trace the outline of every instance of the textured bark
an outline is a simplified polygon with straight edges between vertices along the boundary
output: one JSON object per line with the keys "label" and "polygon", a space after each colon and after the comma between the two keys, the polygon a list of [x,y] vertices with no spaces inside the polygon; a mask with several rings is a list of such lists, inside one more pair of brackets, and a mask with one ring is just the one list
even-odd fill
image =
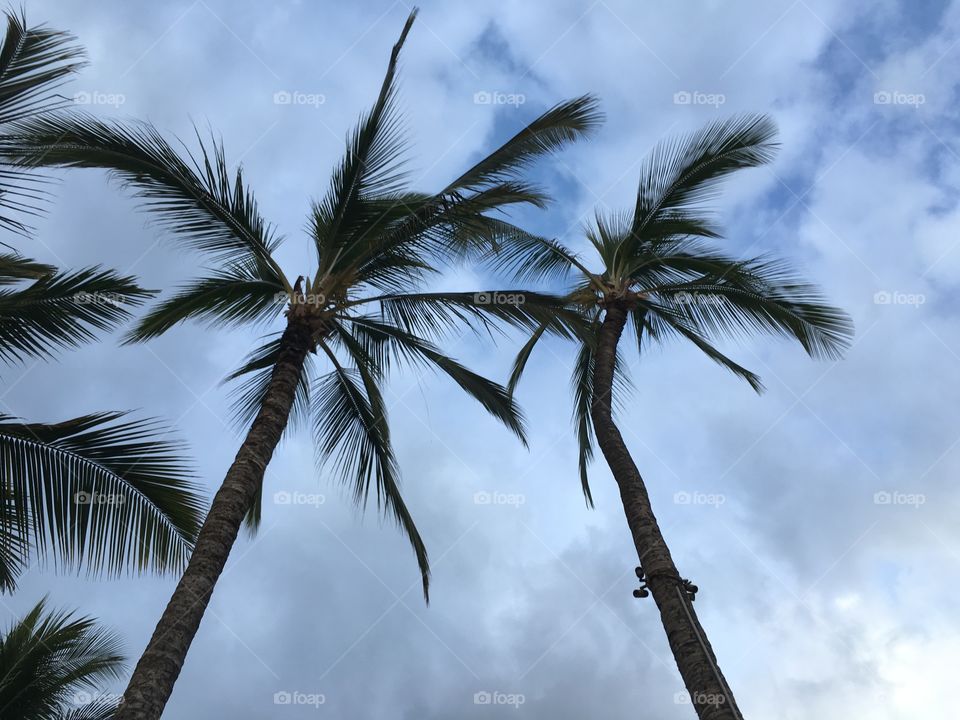
{"label": "textured bark", "polygon": [[265,470],[286,426],[293,403],[297,384],[311,343],[311,329],[306,323],[290,322],[281,339],[281,351],[262,405],[212,504],[200,532],[188,565],[135,669],[114,720],[158,720],[177,680],[191,643],[196,634],[218,578],[222,572],[245,515],[263,481]]}
{"label": "textured bark", "polygon": [[623,300],[608,304],[599,332],[593,372],[592,420],[599,446],[619,487],[627,520],[650,593],[656,602],[672,653],[700,720],[738,720],[742,717],[727,683],[716,662],[715,656],[697,617],[654,515],[644,482],[612,418],[611,399],[616,349],[627,319],[630,304]]}

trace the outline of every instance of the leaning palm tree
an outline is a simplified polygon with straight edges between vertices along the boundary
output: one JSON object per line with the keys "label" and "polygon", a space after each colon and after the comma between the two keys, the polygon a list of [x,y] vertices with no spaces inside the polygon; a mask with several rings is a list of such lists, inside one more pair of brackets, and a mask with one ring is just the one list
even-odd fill
{"label": "leaning palm tree", "polygon": [[[179,570],[185,563],[197,533],[204,504],[183,458],[183,447],[164,438],[168,432],[154,420],[132,420],[117,412],[95,413],[52,424],[25,422],[0,411],[0,592],[14,590],[18,575],[35,559],[65,566],[115,573],[135,569]],[[131,319],[131,311],[153,295],[130,277],[97,266],[67,273],[14,252],[0,253],[0,360],[8,365],[52,358],[58,350],[77,347]],[[0,137],[15,123],[60,109],[64,103],[56,88],[82,65],[82,51],[69,34],[27,24],[21,15],[7,13],[7,29],[0,45]],[[0,166],[0,226],[22,233],[27,230],[22,217],[37,212],[45,197],[35,172],[7,163]]]}
{"label": "leaning palm tree", "polygon": [[46,609],[46,600],[41,600],[22,618],[14,622],[0,636],[0,716],[7,720],[110,720],[117,703],[98,693],[101,683],[119,678],[124,663],[118,638],[112,633],[98,626],[93,619]]}
{"label": "leaning palm tree", "polygon": [[[485,258],[492,264],[524,279],[577,277],[568,295],[570,309],[581,312],[590,331],[581,335],[572,380],[581,482],[588,505],[593,505],[586,473],[595,438],[618,486],[626,517],[641,564],[637,574],[645,585],[635,593],[640,598],[652,593],[678,667],[700,718],[715,720],[741,717],[737,705],[691,603],[697,587],[681,577],[655,518],[644,482],[613,418],[613,404],[627,378],[620,357],[620,341],[628,325],[637,345],[682,337],[760,392],[760,378],[719,351],[714,344],[718,339],[758,332],[778,334],[797,340],[812,357],[837,358],[851,338],[852,326],[846,314],[826,304],[817,289],[801,280],[781,262],[765,257],[738,260],[716,250],[710,241],[720,238],[719,229],[703,204],[713,196],[720,181],[734,171],[770,162],[774,152],[775,125],[765,116],[746,116],[712,123],[697,133],[658,145],[644,164],[635,207],[630,213],[597,217],[585,236],[600,259],[598,272],[590,270],[586,262],[558,242],[526,237]],[[535,330],[518,354],[508,385],[512,393],[535,347],[546,330],[546,324]]]}
{"label": "leaning palm tree", "polygon": [[[4,151],[30,165],[107,168],[120,178],[173,235],[206,254],[215,267],[147,314],[129,340],[148,341],[189,318],[229,326],[276,322],[283,314],[283,329],[267,339],[230,378],[240,379],[238,413],[250,428],[213,502],[187,568],[133,674],[117,715],[118,720],[160,718],[243,520],[257,525],[265,470],[288,423],[310,413],[319,456],[362,505],[374,493],[379,507],[399,524],[414,549],[427,598],[429,573],[426,549],[402,498],[381,388],[388,369],[400,361],[442,371],[513,432],[523,437],[522,419],[506,391],[443,353],[432,341],[446,329],[466,325],[479,329],[496,322],[568,336],[579,317],[565,308],[563,300],[527,292],[524,304],[488,302],[473,293],[424,293],[424,281],[448,264],[480,248],[508,243],[525,233],[495,213],[519,205],[544,206],[547,197],[521,177],[530,162],[583,136],[599,121],[594,99],[585,97],[556,106],[437,193],[411,191],[403,165],[404,137],[396,106],[395,77],[399,53],[413,22],[413,12],[394,47],[377,100],[348,137],[345,156],[334,171],[327,194],[313,205],[307,226],[318,263],[307,275],[285,275],[274,256],[281,239],[261,215],[239,169],[233,176],[217,141],[194,156],[181,157],[149,124],[126,125],[81,115],[39,118],[22,124]],[[314,367],[315,354],[325,365],[325,373]]]}

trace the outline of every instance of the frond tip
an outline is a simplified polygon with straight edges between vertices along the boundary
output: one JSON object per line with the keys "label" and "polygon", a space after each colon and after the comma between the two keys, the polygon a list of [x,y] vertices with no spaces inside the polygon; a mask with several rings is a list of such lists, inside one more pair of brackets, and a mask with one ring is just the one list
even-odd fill
{"label": "frond tip", "polygon": [[422,578],[424,598],[429,602],[430,567],[426,548],[400,491],[399,470],[391,443],[385,404],[377,380],[365,365],[350,369],[344,367],[325,343],[321,347],[335,369],[318,380],[313,391],[316,448],[320,465],[328,465],[343,484],[351,488],[355,503],[365,506],[372,488],[383,513],[391,515],[408,539],[415,553]]}

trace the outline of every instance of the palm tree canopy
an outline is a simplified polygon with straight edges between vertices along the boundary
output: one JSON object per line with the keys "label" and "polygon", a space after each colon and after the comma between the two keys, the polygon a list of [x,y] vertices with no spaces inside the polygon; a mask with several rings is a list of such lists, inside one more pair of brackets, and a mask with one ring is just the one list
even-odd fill
{"label": "palm tree canopy", "polygon": [[114,704],[106,699],[71,708],[78,693],[96,693],[101,683],[119,678],[124,662],[117,636],[98,626],[93,619],[47,609],[45,599],[41,601],[22,618],[12,623],[0,637],[0,715],[7,720],[105,720],[111,716]]}
{"label": "palm tree canopy", "polygon": [[[518,205],[541,207],[548,201],[545,192],[522,178],[531,163],[590,133],[601,120],[595,99],[587,95],[553,107],[440,190],[426,193],[412,189],[405,167],[405,132],[397,107],[396,76],[400,52],[417,11],[412,12],[394,48],[376,102],[347,137],[346,152],[332,174],[326,194],[313,202],[307,227],[318,264],[309,274],[284,274],[273,254],[283,239],[261,215],[241,169],[231,172],[221,142],[200,140],[198,154],[180,154],[151,124],[105,121],[80,113],[47,115],[19,122],[2,149],[4,157],[25,166],[106,168],[140,199],[155,219],[186,247],[202,252],[210,264],[209,271],[154,307],[127,337],[132,343],[148,340],[187,320],[196,319],[218,326],[269,325],[282,317],[309,325],[324,371],[307,362],[292,420],[311,419],[319,461],[347,485],[362,506],[372,493],[411,539],[427,587],[428,568],[425,548],[399,491],[399,475],[389,433],[382,387],[387,371],[397,363],[415,364],[444,373],[522,439],[525,433],[521,416],[507,390],[475,373],[441,351],[433,342],[449,330],[466,326],[480,332],[504,324],[573,338],[582,319],[561,297],[524,292],[524,303],[488,303],[475,293],[427,293],[425,283],[448,265],[476,252],[530,240],[528,233],[507,221],[504,212]],[[237,393],[237,417],[248,420],[260,405],[280,348],[279,334],[271,334],[229,378],[244,380]],[[259,520],[259,501],[247,517],[254,528]]]}
{"label": "palm tree canopy", "polygon": [[[600,260],[597,271],[590,270],[586,260],[556,241],[526,236],[498,253],[487,253],[483,260],[499,271],[527,279],[568,281],[568,309],[581,313],[589,330],[578,338],[579,351],[572,378],[575,405],[574,416],[580,448],[580,477],[588,504],[592,504],[586,469],[592,454],[591,402],[594,341],[605,308],[617,302],[629,311],[629,321],[639,352],[643,338],[659,343],[677,337],[688,340],[710,358],[750,384],[759,393],[763,388],[759,377],[715,348],[717,340],[766,333],[794,339],[814,358],[838,359],[849,343],[853,329],[849,316],[828,304],[818,289],[805,281],[785,263],[767,255],[739,260],[714,248],[721,231],[708,206],[722,180],[735,171],[768,163],[774,157],[776,125],[764,115],[746,115],[708,124],[703,130],[658,144],[642,166],[635,208],[630,213],[598,215],[585,231],[586,239]],[[517,355],[508,386],[512,392],[543,332],[537,327]],[[626,382],[622,361],[615,380]]]}

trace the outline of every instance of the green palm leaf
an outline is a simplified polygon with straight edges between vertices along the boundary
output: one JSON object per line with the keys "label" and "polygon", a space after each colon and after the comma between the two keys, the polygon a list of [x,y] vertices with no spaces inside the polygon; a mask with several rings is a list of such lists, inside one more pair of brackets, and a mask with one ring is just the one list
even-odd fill
{"label": "green palm leaf", "polygon": [[383,314],[392,324],[416,335],[439,335],[467,327],[475,330],[496,331],[501,324],[531,331],[545,323],[550,333],[569,338],[576,337],[582,330],[582,317],[575,309],[571,309],[566,298],[543,293],[531,292],[520,289],[505,289],[478,293],[455,292],[447,293],[416,293],[392,294],[370,297],[355,305],[378,303]]}
{"label": "green palm leaf", "polygon": [[[0,47],[0,129],[12,122],[53,110],[65,104],[65,99],[56,92],[60,85],[83,65],[83,52],[72,35],[40,26],[28,27],[22,13],[8,12],[6,14],[7,28]],[[2,165],[0,169],[0,226],[21,233],[27,229],[16,216],[34,214],[46,194],[40,190],[41,181],[35,176],[10,165]]]}
{"label": "green palm leaf", "polygon": [[349,318],[353,334],[341,325],[337,327],[337,337],[357,364],[372,366],[381,371],[390,367],[392,356],[410,364],[434,368],[444,373],[469,395],[479,402],[487,411],[512,431],[526,445],[525,429],[521,413],[508,392],[499,385],[475,373],[445,354],[433,344],[401,329],[367,316]]}
{"label": "green palm leaf", "polygon": [[746,382],[759,394],[764,391],[764,386],[759,376],[734,361],[715,348],[708,340],[695,329],[684,315],[677,313],[671,308],[658,307],[655,312],[634,310],[633,314],[639,337],[645,330],[648,335],[662,343],[673,334],[689,341],[709,358]]}
{"label": "green palm leaf", "polygon": [[695,210],[716,195],[719,181],[734,171],[767,163],[772,160],[775,150],[776,125],[766,115],[744,115],[712,122],[697,132],[665,141],[657,145],[643,165],[631,232],[640,239],[647,236],[647,230],[661,220],[670,218],[673,213]]}
{"label": "green palm leaf", "polygon": [[596,97],[588,94],[556,105],[544,113],[501,146],[472,167],[447,186],[442,194],[474,190],[490,185],[517,178],[535,161],[543,156],[557,151],[572,143],[586,138],[599,127],[603,120]]}
{"label": "green palm leaf", "polygon": [[402,497],[399,487],[399,472],[391,444],[384,402],[375,375],[363,363],[354,369],[346,370],[326,344],[320,344],[335,369],[318,380],[313,393],[316,447],[321,464],[331,467],[336,477],[353,489],[354,500],[363,506],[369,498],[371,486],[375,489],[378,506],[392,516],[409,540],[416,556],[422,579],[424,598],[429,601],[429,563],[426,548]]}
{"label": "green palm leaf", "polygon": [[56,715],[56,720],[113,720],[117,707],[119,701],[111,697],[106,698],[96,699],[88,703],[67,710],[61,715]]}
{"label": "green palm leaf", "polygon": [[580,344],[571,378],[571,387],[574,397],[574,406],[573,417],[578,443],[578,468],[582,490],[587,506],[592,509],[594,505],[588,477],[588,467],[593,457],[593,445],[594,435],[591,414],[591,408],[593,380],[593,349],[590,344],[585,342]]}
{"label": "green palm leaf", "polygon": [[245,183],[241,167],[231,174],[222,144],[212,140],[209,149],[199,138],[199,158],[187,153],[183,159],[153,126],[146,122],[128,123],[101,120],[83,113],[38,116],[15,124],[5,140],[2,154],[23,166],[99,168],[111,171],[155,217],[162,228],[169,231],[189,247],[230,262],[256,258],[272,276],[263,278],[282,284],[282,275],[271,254],[282,241],[260,214],[254,196]]}
{"label": "green palm leaf", "polygon": [[728,263],[729,271],[717,277],[712,275],[679,284],[665,284],[649,290],[659,305],[649,304],[656,312],[667,306],[673,314],[682,314],[692,326],[709,335],[735,337],[758,333],[774,334],[797,340],[808,354],[815,358],[838,359],[849,344],[853,326],[848,315],[827,304],[821,292],[814,286],[804,281],[785,263],[764,258]]}
{"label": "green palm leaf", "polygon": [[227,327],[255,323],[265,324],[280,316],[286,305],[287,294],[281,284],[263,278],[269,275],[263,263],[254,258],[244,262],[232,263],[208,277],[195,279],[149,311],[126,336],[125,343],[143,342],[161,335],[176,325],[189,319],[196,319],[216,327]]}
{"label": "green palm leaf", "polygon": [[37,280],[56,273],[55,267],[38,262],[15,253],[0,253],[0,285],[10,285],[22,280]]}
{"label": "green palm leaf", "polygon": [[378,98],[373,107],[361,120],[349,138],[346,154],[332,176],[329,190],[322,201],[314,204],[313,229],[319,261],[318,277],[337,273],[340,269],[353,263],[352,247],[367,231],[369,225],[378,219],[382,208],[366,203],[365,199],[394,194],[403,187],[402,159],[405,146],[400,118],[396,110],[395,76],[400,52],[417,14],[416,8],[409,15],[398,40],[394,46]]}
{"label": "green palm leaf", "polygon": [[77,691],[96,690],[101,683],[119,678],[124,662],[117,636],[98,626],[93,619],[63,612],[47,610],[45,600],[41,600],[26,616],[12,624],[0,637],[0,715],[6,720],[52,720],[103,717],[107,715],[71,714],[69,707]]}
{"label": "green palm leaf", "polygon": [[86,567],[89,572],[113,574],[132,569],[176,570],[186,562],[203,515],[204,503],[182,456],[182,445],[164,439],[164,428],[154,421],[124,420],[124,413],[113,412],[87,415],[55,424],[24,423],[8,416],[0,416],[0,465],[5,469],[2,483],[5,512],[0,515],[0,547],[20,562],[3,574],[14,579],[18,568],[28,559],[24,539],[30,538],[29,552],[62,567]]}
{"label": "green palm leaf", "polygon": [[84,65],[84,53],[72,34],[51,30],[42,26],[27,27],[24,15],[7,11],[7,29],[0,48],[0,125],[54,109],[64,102],[64,98],[55,92],[65,79]]}
{"label": "green palm leaf", "polygon": [[[133,277],[118,275],[115,271],[89,268],[75,272],[44,274],[26,287],[0,289],[0,360],[19,361],[29,357],[50,357],[57,349],[77,347],[96,338],[95,331],[110,330],[131,317],[130,309],[141,304],[154,293],[140,288]],[[14,276],[6,275],[7,283]]]}

